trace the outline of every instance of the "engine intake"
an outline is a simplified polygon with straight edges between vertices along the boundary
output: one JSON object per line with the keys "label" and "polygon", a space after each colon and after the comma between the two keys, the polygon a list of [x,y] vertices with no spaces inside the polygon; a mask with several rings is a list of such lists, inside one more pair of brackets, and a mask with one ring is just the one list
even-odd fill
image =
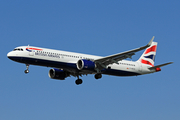
{"label": "engine intake", "polygon": [[95,63],[92,61],[84,59],[80,59],[82,60],[78,60],[77,65],[78,70],[94,70],[95,68]]}
{"label": "engine intake", "polygon": [[67,77],[71,75],[67,72],[62,70],[56,69],[50,69],[49,72],[49,74],[48,74],[51,79],[65,80],[66,76]]}

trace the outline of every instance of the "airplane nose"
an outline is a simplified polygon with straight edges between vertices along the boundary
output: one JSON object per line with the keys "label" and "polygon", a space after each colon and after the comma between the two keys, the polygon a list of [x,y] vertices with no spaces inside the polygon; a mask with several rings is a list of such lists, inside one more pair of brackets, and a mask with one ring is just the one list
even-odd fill
{"label": "airplane nose", "polygon": [[11,52],[10,51],[7,55],[8,59],[11,55]]}
{"label": "airplane nose", "polygon": [[13,54],[12,56],[12,52],[9,52],[7,55],[8,58],[12,60]]}
{"label": "airplane nose", "polygon": [[19,57],[17,52],[12,51],[8,53],[7,56],[10,60],[16,61],[20,61],[21,59],[21,57]]}

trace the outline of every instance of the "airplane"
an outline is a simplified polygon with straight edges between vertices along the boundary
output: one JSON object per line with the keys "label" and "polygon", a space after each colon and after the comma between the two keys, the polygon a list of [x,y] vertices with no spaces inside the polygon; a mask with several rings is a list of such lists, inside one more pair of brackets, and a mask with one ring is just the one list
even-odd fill
{"label": "airplane", "polygon": [[[77,80],[74,82],[78,85],[82,84],[83,81],[79,77],[83,75],[94,74],[95,79],[99,79],[102,78],[102,74],[108,75],[119,76],[135,76],[147,74],[161,71],[161,67],[170,64],[174,63],[173,62],[169,62],[161,65],[154,66],[154,62],[157,48],[157,42],[153,42],[154,38],[154,35],[147,45],[131,50],[112,55],[104,57],[92,55],[78,53],[58,50],[29,46],[23,46],[17,47],[12,51],[7,54],[7,57],[12,60],[21,63],[25,63],[26,67],[25,73],[29,73],[29,65],[35,65],[49,67],[53,68],[51,69],[50,69],[48,74],[51,79],[61,80],[65,80],[65,78],[72,76],[77,77]],[[137,61],[130,61],[124,59],[131,58],[137,52],[143,50],[145,49],[144,53],[141,56]]]}

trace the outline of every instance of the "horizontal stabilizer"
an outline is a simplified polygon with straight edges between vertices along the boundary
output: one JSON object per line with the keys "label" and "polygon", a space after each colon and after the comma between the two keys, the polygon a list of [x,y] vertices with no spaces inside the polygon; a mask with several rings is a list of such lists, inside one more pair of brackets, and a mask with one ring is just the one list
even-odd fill
{"label": "horizontal stabilizer", "polygon": [[173,63],[174,62],[170,62],[168,63],[167,63],[159,65],[152,67],[149,68],[150,70],[162,67]]}

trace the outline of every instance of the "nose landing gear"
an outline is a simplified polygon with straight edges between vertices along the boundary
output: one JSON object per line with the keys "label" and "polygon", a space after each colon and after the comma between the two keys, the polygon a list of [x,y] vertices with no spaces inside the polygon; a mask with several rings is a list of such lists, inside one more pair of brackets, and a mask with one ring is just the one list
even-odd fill
{"label": "nose landing gear", "polygon": [[26,70],[24,71],[26,74],[30,72],[29,71],[28,68],[29,70],[29,65],[27,63],[26,65]]}

